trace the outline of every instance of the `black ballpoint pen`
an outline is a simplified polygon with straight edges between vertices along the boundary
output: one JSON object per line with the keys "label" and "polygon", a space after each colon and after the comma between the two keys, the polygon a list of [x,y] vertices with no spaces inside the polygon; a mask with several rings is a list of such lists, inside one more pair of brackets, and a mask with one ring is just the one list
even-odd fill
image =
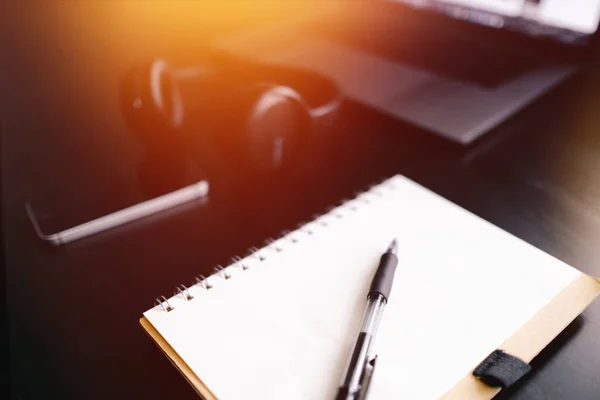
{"label": "black ballpoint pen", "polygon": [[335,400],[356,400],[365,398],[369,383],[375,367],[375,358],[371,358],[371,349],[383,311],[390,295],[395,271],[397,264],[397,241],[394,239],[387,250],[381,257],[379,265],[371,284],[367,298],[367,306],[362,321],[359,333],[341,385],[336,396]]}

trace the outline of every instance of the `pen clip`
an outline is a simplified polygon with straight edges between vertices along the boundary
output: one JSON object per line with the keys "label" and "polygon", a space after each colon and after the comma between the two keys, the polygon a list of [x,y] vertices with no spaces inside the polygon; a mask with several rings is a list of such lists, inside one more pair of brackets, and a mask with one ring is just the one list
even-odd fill
{"label": "pen clip", "polygon": [[377,355],[366,363],[361,384],[361,388],[358,396],[358,400],[366,400],[368,392],[372,377],[374,373],[375,368],[377,359]]}

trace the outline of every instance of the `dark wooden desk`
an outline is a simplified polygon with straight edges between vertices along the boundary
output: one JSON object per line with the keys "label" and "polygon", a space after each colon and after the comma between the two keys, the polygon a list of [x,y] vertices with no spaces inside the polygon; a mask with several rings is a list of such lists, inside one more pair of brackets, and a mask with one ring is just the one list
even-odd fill
{"label": "dark wooden desk", "polygon": [[[116,105],[117,81],[124,69],[136,59],[157,54],[169,43],[156,37],[124,36],[131,28],[125,20],[80,21],[53,8],[46,20],[40,11],[33,22],[21,12],[10,23],[11,40],[3,44],[2,77],[4,215],[7,252],[7,282],[13,392],[18,399],[196,399],[192,390],[138,326],[138,319],[159,294],[170,294],[178,283],[190,283],[195,275],[210,273],[213,267],[295,225],[384,177],[401,173],[587,273],[600,276],[600,188],[600,149],[599,130],[600,74],[588,73],[578,76],[467,150],[453,146],[403,123],[391,120],[356,105],[346,103],[339,126],[332,133],[338,141],[324,168],[265,185],[250,185],[230,196],[216,194],[210,201],[164,218],[154,219],[60,249],[51,249],[36,238],[22,206],[31,198],[42,207],[58,194],[63,201],[59,211],[65,220],[75,220],[109,211],[145,199],[137,174],[144,155],[138,143],[128,134]],[[597,399],[599,391],[600,351],[600,302],[596,302],[535,360],[533,373],[499,398],[530,399]],[[100,32],[88,26],[109,25]],[[29,30],[18,28],[29,23]]]}

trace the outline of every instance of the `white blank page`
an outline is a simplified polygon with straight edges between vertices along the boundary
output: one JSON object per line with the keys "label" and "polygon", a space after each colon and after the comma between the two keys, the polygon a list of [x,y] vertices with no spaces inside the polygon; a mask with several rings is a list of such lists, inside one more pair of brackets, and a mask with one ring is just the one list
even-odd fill
{"label": "white blank page", "polygon": [[[492,351],[497,348],[578,276],[580,272],[401,176],[396,176],[227,269],[232,275],[231,279],[211,278],[214,288],[207,290],[196,284],[190,290],[195,299],[185,302],[181,296],[169,299],[175,310],[167,313],[157,306],[143,314],[218,399],[330,399],[334,397],[354,342],[365,305],[367,290],[381,255],[395,236],[399,244],[399,262],[392,291],[374,346],[379,357],[369,399],[437,399],[464,377]],[[250,267],[242,271],[242,263]]]}

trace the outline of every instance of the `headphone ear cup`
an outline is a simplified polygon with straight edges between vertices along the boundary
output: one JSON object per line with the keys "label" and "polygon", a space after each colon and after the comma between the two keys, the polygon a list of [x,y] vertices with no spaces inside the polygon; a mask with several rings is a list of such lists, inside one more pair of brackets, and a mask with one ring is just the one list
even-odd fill
{"label": "headphone ear cup", "polygon": [[131,67],[122,76],[119,83],[119,102],[121,111],[129,131],[140,138],[144,138],[149,127],[155,126],[157,119],[156,115],[150,100],[148,82],[149,82],[149,71],[147,65]]}
{"label": "headphone ear cup", "polygon": [[184,119],[184,106],[178,83],[173,75],[172,71],[167,62],[161,59],[157,59],[152,62],[149,72],[149,83],[150,95],[152,103],[157,112],[165,119],[165,123],[174,129],[181,129]]}
{"label": "headphone ear cup", "polygon": [[237,92],[226,101],[223,108],[217,111],[220,121],[215,126],[215,141],[221,154],[241,173],[247,173],[250,169],[262,173],[269,173],[286,170],[293,167],[309,143],[312,129],[312,118],[308,109],[301,96],[294,90],[288,87],[268,84],[256,84],[245,90]]}
{"label": "headphone ear cup", "polygon": [[182,100],[179,94],[176,82],[172,79],[166,65],[157,60],[151,63],[131,68],[122,77],[119,84],[119,97],[122,114],[130,131],[148,147],[153,150],[166,146],[173,145],[181,141],[178,130],[183,122],[183,107]]}

